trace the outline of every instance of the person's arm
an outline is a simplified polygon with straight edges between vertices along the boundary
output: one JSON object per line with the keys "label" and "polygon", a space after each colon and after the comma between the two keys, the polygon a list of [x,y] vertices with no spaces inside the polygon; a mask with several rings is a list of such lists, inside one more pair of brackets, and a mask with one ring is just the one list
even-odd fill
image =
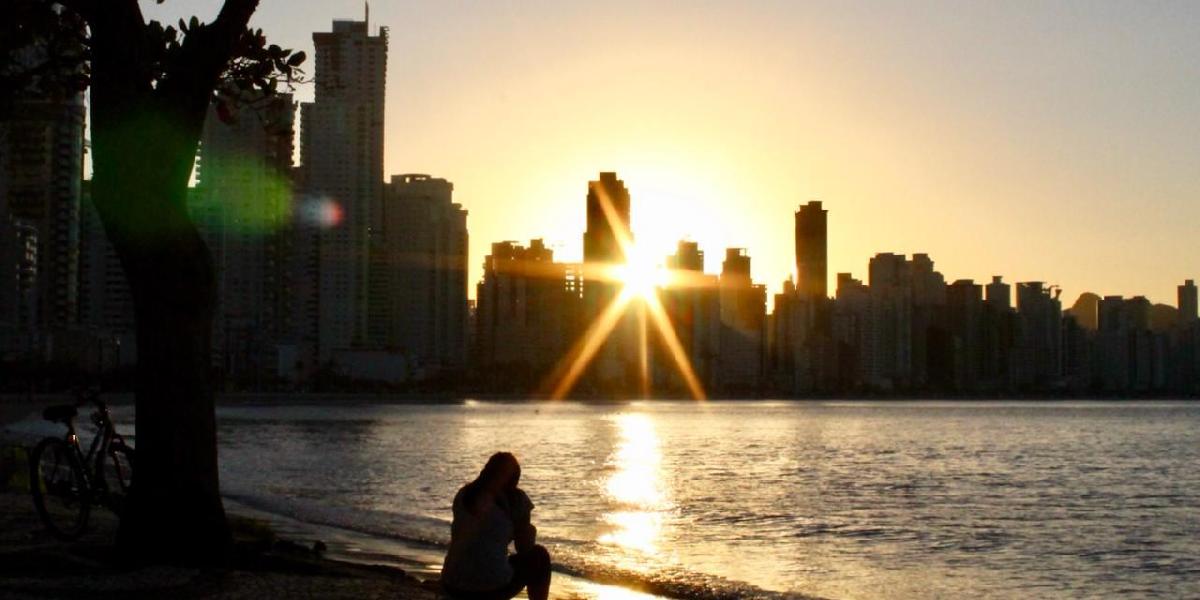
{"label": "person's arm", "polygon": [[518,553],[531,549],[536,543],[537,528],[531,524],[531,513],[533,506],[527,495],[519,491],[512,512],[514,527],[514,546]]}

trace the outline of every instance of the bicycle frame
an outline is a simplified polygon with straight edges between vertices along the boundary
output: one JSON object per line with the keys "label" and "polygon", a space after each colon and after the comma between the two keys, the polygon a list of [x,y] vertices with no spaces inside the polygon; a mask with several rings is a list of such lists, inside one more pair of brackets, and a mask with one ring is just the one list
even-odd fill
{"label": "bicycle frame", "polygon": [[78,435],[75,429],[74,419],[68,420],[66,424],[68,429],[66,437],[67,445],[73,449],[76,458],[82,467],[89,493],[108,492],[107,483],[103,475],[103,460],[111,451],[114,445],[124,446],[124,439],[116,432],[106,405],[97,400],[92,400],[98,409],[92,417],[97,426],[97,432],[91,443],[88,451],[85,455],[80,444]]}

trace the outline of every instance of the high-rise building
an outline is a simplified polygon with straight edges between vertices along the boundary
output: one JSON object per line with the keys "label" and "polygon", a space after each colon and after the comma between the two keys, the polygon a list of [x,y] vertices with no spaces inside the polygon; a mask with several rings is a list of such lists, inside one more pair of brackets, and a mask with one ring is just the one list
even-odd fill
{"label": "high-rise building", "polygon": [[79,206],[83,171],[84,103],[81,95],[62,100],[18,100],[8,118],[0,122],[0,184],[4,192],[0,200],[10,218],[36,230],[37,249],[36,310],[36,328],[47,333],[77,324],[79,241]]}
{"label": "high-rise building", "polygon": [[[717,386],[719,347],[721,332],[719,286],[717,276],[704,274],[704,253],[694,241],[679,241],[676,254],[666,257],[667,268],[677,271],[673,278],[678,283],[659,290],[659,299],[681,345],[701,386],[709,391]],[[667,355],[669,350],[660,346],[653,362],[655,388],[675,394],[688,393],[687,383],[677,369],[673,357]]]}
{"label": "high-rise building", "polygon": [[703,272],[704,268],[704,252],[700,250],[697,242],[682,240],[678,242],[676,254],[667,257],[666,265],[668,269],[683,271],[698,272]]}
{"label": "high-rise building", "polygon": [[1031,386],[1041,389],[1059,385],[1062,375],[1062,329],[1061,325],[1062,313],[1059,288],[1035,281],[1017,283],[1017,303],[1018,325],[1016,344],[1015,382],[1019,386]]}
{"label": "high-rise building", "polygon": [[802,206],[795,214],[795,234],[796,288],[798,294],[804,299],[823,299],[827,297],[827,210],[823,209],[821,201],[812,201]]}
{"label": "high-rise building", "polygon": [[81,200],[80,223],[80,261],[79,306],[80,322],[95,333],[104,347],[103,354],[116,356],[116,364],[132,364],[136,359],[136,337],[132,293],[120,262],[112,245],[109,241],[92,200],[89,181],[85,181]]}
{"label": "high-rise building", "polygon": [[553,251],[536,238],[526,247],[512,241],[493,243],[491,254],[485,258],[483,279],[477,285],[476,325],[474,361],[485,377],[496,377],[492,385],[538,387],[542,377],[551,373],[577,338],[581,297],[578,276],[578,265],[554,262]]}
{"label": "high-rise building", "polygon": [[[13,221],[7,210],[7,204],[0,203],[0,327],[8,328],[15,325],[18,300],[18,240]],[[0,197],[3,197],[5,181],[0,178]]]}
{"label": "high-rise building", "polygon": [[586,228],[583,239],[585,268],[588,263],[623,263],[625,259],[624,250],[620,242],[621,238],[631,240],[630,220],[631,204],[630,195],[623,181],[613,172],[601,172],[598,180],[588,182],[586,214]]}
{"label": "high-rise building", "polygon": [[[611,265],[625,264],[626,258],[622,242],[632,240],[630,225],[631,200],[630,193],[614,172],[601,172],[597,180],[589,182],[586,203],[586,229],[583,236],[583,317],[589,321],[598,317],[605,308],[616,299],[622,287],[621,282],[613,281],[603,274],[612,272]],[[614,328],[590,365],[589,373],[591,382],[614,390],[631,385],[636,373],[640,373],[639,346],[635,338],[636,322],[627,311]]]}
{"label": "high-rise building", "polygon": [[765,286],[754,284],[751,278],[751,258],[743,248],[727,248],[719,281],[721,332],[720,345],[720,385],[728,391],[757,392],[764,383],[766,360],[766,329],[765,325],[766,293]]}
{"label": "high-rise building", "polygon": [[462,368],[466,361],[468,235],[466,223],[468,212],[452,200],[453,184],[446,180],[418,174],[394,175],[385,189],[381,211],[381,225],[372,244],[373,255],[370,330],[372,344],[399,351],[422,368]]}
{"label": "high-rise building", "polygon": [[383,182],[383,149],[387,29],[381,27],[375,37],[369,34],[367,21],[334,21],[331,32],[314,32],[315,57],[313,75],[315,83],[314,101],[301,105],[301,157],[305,195],[322,202],[331,217],[318,232],[317,257],[320,320],[318,342],[320,360],[327,361],[334,349],[347,348],[366,340],[368,313],[370,236],[379,222],[379,206]]}
{"label": "high-rise building", "polygon": [[838,388],[844,390],[852,390],[861,388],[867,383],[868,375],[866,368],[870,362],[869,358],[872,315],[871,289],[849,273],[838,273],[837,278],[836,298],[832,312],[831,327],[832,344],[835,349],[834,361]]}
{"label": "high-rise building", "polygon": [[992,276],[992,282],[986,286],[986,301],[994,310],[1001,311],[1006,311],[1012,308],[1011,293],[1011,288],[1009,284],[1003,282],[1003,276]]}
{"label": "high-rise building", "polygon": [[3,208],[0,204],[0,353],[8,346],[28,352],[37,323],[37,304],[38,232],[37,227],[23,221],[13,219],[4,213]]}
{"label": "high-rise building", "polygon": [[913,374],[913,294],[912,269],[903,254],[879,253],[869,261],[870,316],[867,327],[867,350],[864,354],[864,368],[866,384],[874,388],[886,390],[911,387]]}
{"label": "high-rise building", "polygon": [[948,327],[954,341],[953,364],[953,381],[955,389],[969,391],[976,389],[983,367],[983,349],[981,343],[981,337],[983,330],[983,288],[970,279],[956,281],[947,288],[947,297]]}
{"label": "high-rise building", "polygon": [[1189,279],[1177,288],[1179,318],[1182,323],[1189,323],[1197,321],[1200,317],[1198,314],[1198,298],[1197,287],[1193,279]]}
{"label": "high-rise building", "polygon": [[211,109],[202,132],[197,165],[197,186],[191,194],[190,211],[213,256],[218,295],[214,327],[214,363],[233,377],[258,381],[276,371],[275,347],[288,328],[287,252],[288,228],[292,219],[293,188],[291,179],[296,107],[290,94],[247,97],[232,118],[222,119]]}

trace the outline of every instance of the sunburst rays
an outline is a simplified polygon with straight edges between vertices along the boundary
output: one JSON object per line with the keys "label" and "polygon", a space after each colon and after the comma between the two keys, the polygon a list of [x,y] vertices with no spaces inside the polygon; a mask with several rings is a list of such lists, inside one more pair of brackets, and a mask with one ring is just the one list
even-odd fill
{"label": "sunburst rays", "polygon": [[549,387],[551,399],[561,399],[570,393],[625,314],[636,309],[640,387],[643,397],[650,392],[649,331],[651,324],[665,346],[673,364],[694,399],[703,400],[706,394],[669,317],[659,298],[659,286],[693,288],[705,285],[705,279],[692,272],[655,270],[648,258],[639,253],[606,191],[601,187],[597,196],[603,213],[626,262],[622,264],[584,263],[585,284],[599,282],[623,286],[620,291],[593,320],[553,372]]}

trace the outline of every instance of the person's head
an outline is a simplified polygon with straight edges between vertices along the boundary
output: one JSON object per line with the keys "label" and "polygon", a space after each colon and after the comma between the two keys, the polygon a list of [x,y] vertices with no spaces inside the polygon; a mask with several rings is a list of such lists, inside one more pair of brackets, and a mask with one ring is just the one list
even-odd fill
{"label": "person's head", "polygon": [[508,452],[497,452],[490,457],[477,478],[476,482],[493,493],[506,492],[517,489],[520,477],[520,467],[514,455]]}

